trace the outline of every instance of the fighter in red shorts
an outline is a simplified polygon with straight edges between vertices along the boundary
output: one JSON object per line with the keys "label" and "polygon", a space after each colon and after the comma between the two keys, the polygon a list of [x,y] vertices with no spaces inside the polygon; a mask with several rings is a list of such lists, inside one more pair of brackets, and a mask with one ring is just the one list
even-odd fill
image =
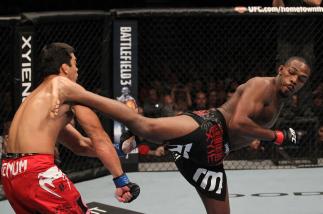
{"label": "fighter in red shorts", "polygon": [[[16,213],[22,214],[27,213],[90,213],[72,182],[66,176],[54,163],[54,150],[57,140],[78,154],[98,157],[112,174],[116,188],[115,195],[120,202],[129,202],[135,199],[139,194],[139,186],[131,182],[122,170],[120,161],[108,135],[104,131],[95,113],[85,106],[72,105],[79,101],[91,105],[91,101],[78,98],[78,93],[74,90],[86,91],[75,83],[78,75],[78,70],[73,47],[63,43],[53,43],[43,48],[40,56],[41,70],[43,77],[43,81],[21,104],[14,117],[10,128],[6,150],[7,153],[2,156],[1,178],[6,196]],[[88,137],[82,136],[70,123],[74,114],[88,135]]]}

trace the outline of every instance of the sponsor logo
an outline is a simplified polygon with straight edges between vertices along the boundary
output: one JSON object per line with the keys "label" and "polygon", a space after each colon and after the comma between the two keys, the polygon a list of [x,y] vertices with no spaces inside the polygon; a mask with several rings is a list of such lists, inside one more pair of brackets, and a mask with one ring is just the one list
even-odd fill
{"label": "sponsor logo", "polygon": [[22,39],[21,54],[21,82],[22,90],[21,94],[22,98],[22,102],[31,92],[32,80],[32,67],[31,69],[32,61],[31,54],[32,48],[31,44],[32,36],[30,35],[26,36],[22,35]]}
{"label": "sponsor logo", "polygon": [[[174,153],[182,156],[187,159],[189,159],[189,154],[192,147],[192,143],[184,145],[169,145],[168,144],[167,149]],[[176,159],[178,159],[177,157]]]}
{"label": "sponsor logo", "polygon": [[15,176],[24,172],[27,170],[28,162],[27,160],[19,160],[10,162],[6,163],[3,163],[2,166],[1,171],[1,175],[4,177],[10,177]]}
{"label": "sponsor logo", "polygon": [[[62,197],[56,193],[52,190],[53,189],[55,188],[53,181],[54,181],[60,178],[66,180],[70,190],[71,188],[71,187],[68,179],[64,173],[59,169],[55,166],[54,166],[43,172],[38,174],[39,184],[41,188],[50,193],[60,198]],[[66,187],[59,186],[58,189],[64,190],[65,188]],[[53,188],[51,189],[49,188]]]}
{"label": "sponsor logo", "polygon": [[197,183],[199,183],[199,186],[203,189],[209,191],[214,191],[215,189],[216,194],[221,194],[221,193],[223,186],[223,174],[222,172],[218,172],[210,171],[206,169],[202,168],[198,168],[195,173],[193,177],[193,180]]}
{"label": "sponsor logo", "polygon": [[125,86],[131,86],[132,84],[132,27],[130,26],[121,26],[120,29],[120,85]]}
{"label": "sponsor logo", "polygon": [[292,136],[291,137],[291,142],[295,144],[296,144],[297,139],[295,130],[294,130],[291,128],[289,128],[289,130]]}
{"label": "sponsor logo", "polygon": [[323,11],[323,7],[263,7],[255,6],[251,6],[246,8],[249,13],[322,13]]}
{"label": "sponsor logo", "polygon": [[206,133],[207,141],[207,149],[208,163],[213,164],[211,163],[216,163],[222,160],[224,160],[223,159],[225,155],[223,148],[223,130],[221,126],[217,124],[214,124],[213,126],[208,129]]}

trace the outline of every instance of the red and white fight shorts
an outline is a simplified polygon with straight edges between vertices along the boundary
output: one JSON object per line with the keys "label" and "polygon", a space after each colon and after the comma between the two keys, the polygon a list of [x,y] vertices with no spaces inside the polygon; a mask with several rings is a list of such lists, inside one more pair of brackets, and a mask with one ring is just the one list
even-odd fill
{"label": "red and white fight shorts", "polygon": [[6,157],[2,157],[1,178],[5,194],[15,212],[20,214],[31,213],[39,213],[43,214],[52,213],[90,213],[90,211],[82,201],[80,194],[69,179],[54,163],[54,156],[45,154],[34,154],[30,155],[12,154],[11,158],[9,153]]}

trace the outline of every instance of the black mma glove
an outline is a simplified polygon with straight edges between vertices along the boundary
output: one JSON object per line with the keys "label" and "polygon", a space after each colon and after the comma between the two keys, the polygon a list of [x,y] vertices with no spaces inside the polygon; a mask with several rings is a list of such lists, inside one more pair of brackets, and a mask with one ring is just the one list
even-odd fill
{"label": "black mma glove", "polygon": [[135,139],[129,143],[125,146],[127,148],[125,153],[123,149],[122,150],[124,142],[130,138],[134,136],[134,134],[129,130],[127,130],[121,134],[120,139],[120,143],[118,144],[114,144],[116,150],[119,157],[124,157],[134,149],[137,148],[140,143],[140,140],[138,136],[135,136]]}
{"label": "black mma glove", "polygon": [[275,133],[275,138],[273,142],[277,145],[281,145],[288,142],[296,145],[298,143],[297,140],[297,136],[295,130],[291,128],[287,128],[287,129],[280,130],[276,130]]}
{"label": "black mma glove", "polygon": [[114,178],[113,179],[113,180],[115,184],[116,188],[121,188],[125,186],[129,187],[130,190],[128,191],[131,193],[132,197],[127,203],[128,203],[134,200],[139,196],[140,192],[140,187],[136,184],[129,181],[129,179],[125,173],[124,172],[121,176]]}
{"label": "black mma glove", "polygon": [[123,152],[122,147],[122,146],[124,142],[125,141],[134,135],[133,134],[130,130],[129,130],[127,130],[123,132],[120,137],[120,143],[116,144],[114,144],[114,146],[116,150],[119,157],[125,157],[127,154]]}
{"label": "black mma glove", "polygon": [[128,139],[133,136],[135,135],[129,130],[127,130],[123,132],[120,137],[120,142],[121,144]]}

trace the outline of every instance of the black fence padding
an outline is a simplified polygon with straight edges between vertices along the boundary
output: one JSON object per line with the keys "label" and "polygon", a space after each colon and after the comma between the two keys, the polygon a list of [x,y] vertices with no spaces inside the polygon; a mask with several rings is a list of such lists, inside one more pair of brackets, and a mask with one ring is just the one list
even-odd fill
{"label": "black fence padding", "polygon": [[0,55],[0,100],[1,98],[0,105],[0,121],[1,127],[0,133],[2,136],[3,127],[4,123],[10,120],[13,115],[14,103],[14,66],[13,62],[14,58],[15,29],[16,24],[20,18],[18,17],[5,17],[2,19],[0,19],[0,50],[1,48]]}
{"label": "black fence padding", "polygon": [[[5,127],[11,120],[14,113],[14,98],[15,94],[14,87],[14,57],[15,31],[16,25],[19,21],[21,17],[2,17],[0,20],[0,82],[0,136],[5,137],[3,136]],[[0,184],[0,200],[4,200],[5,196]],[[3,146],[0,144],[0,153],[2,153]]]}

